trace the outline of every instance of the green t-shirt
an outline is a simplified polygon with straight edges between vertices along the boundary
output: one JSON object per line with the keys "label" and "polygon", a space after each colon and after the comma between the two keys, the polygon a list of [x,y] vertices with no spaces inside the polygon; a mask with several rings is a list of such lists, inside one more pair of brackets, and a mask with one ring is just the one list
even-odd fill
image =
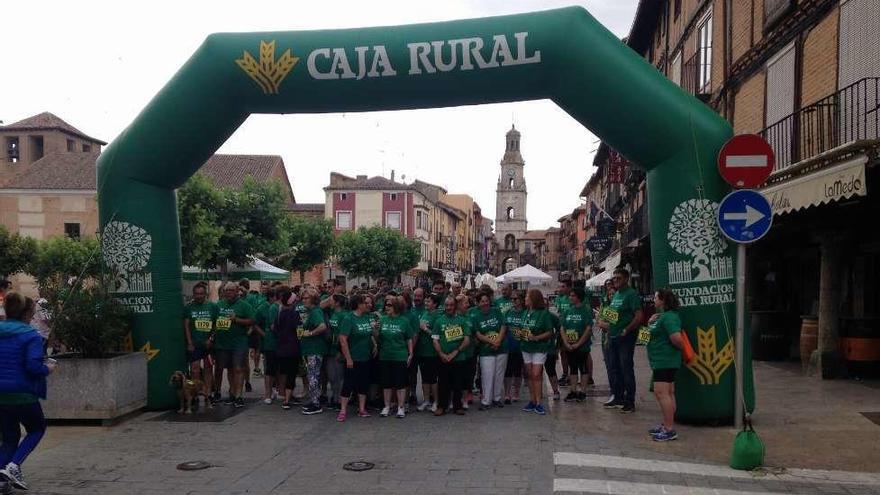
{"label": "green t-shirt", "polygon": [[[671,343],[670,336],[675,333],[682,331],[682,326],[679,314],[675,311],[664,311],[653,323],[649,324],[650,335],[650,339],[647,345],[647,352],[651,369],[677,369],[681,367],[682,361],[681,351]],[[683,333],[682,338],[688,338]]]}
{"label": "green t-shirt", "polygon": [[[498,309],[490,307],[488,312],[478,311],[472,318],[474,332],[479,334],[494,341],[499,341],[501,328],[504,323],[504,317]],[[501,345],[498,350],[494,350],[488,345],[482,342],[479,351],[479,356],[489,356],[508,353],[508,347],[505,339],[501,339]]]}
{"label": "green t-shirt", "polygon": [[380,319],[379,340],[379,359],[383,361],[406,361],[409,355],[407,342],[416,334],[412,327],[409,315],[402,315],[400,316],[384,316]]}
{"label": "green t-shirt", "polygon": [[325,323],[323,311],[316,306],[306,311],[307,317],[303,325],[302,331],[297,330],[300,341],[301,352],[303,356],[323,356],[327,353],[328,347],[328,340],[324,334],[312,336],[305,336],[305,332],[313,330]]}
{"label": "green t-shirt", "polygon": [[610,303],[603,313],[603,318],[610,324],[609,333],[612,338],[620,335],[621,331],[627,327],[632,321],[636,313],[642,306],[641,299],[637,292],[631,286],[624,289],[620,290],[615,293]]}
{"label": "green t-shirt", "polygon": [[[439,313],[436,310],[432,312],[426,309],[420,314],[415,352],[416,356],[423,357],[437,357],[436,351],[433,347],[432,328],[435,320]],[[422,331],[421,326],[422,322],[426,324],[426,329]]]}
{"label": "green t-shirt", "polygon": [[[444,354],[448,354],[460,347],[464,338],[472,335],[470,323],[466,317],[458,315],[450,316],[444,312],[436,317],[432,329],[432,339],[438,341],[440,347]],[[454,359],[454,361],[465,361],[467,358],[463,350]]]}
{"label": "green t-shirt", "polygon": [[343,321],[351,314],[345,310],[337,310],[332,313],[328,321],[330,336],[329,348],[327,356],[336,358],[340,354],[339,339],[338,339]]}
{"label": "green t-shirt", "polygon": [[369,313],[359,316],[352,312],[348,317],[343,319],[340,326],[340,335],[345,335],[348,339],[350,353],[353,361],[360,362],[370,361],[372,352],[372,339],[371,341],[372,329],[371,324],[372,318]]}
{"label": "green t-shirt", "polygon": [[215,347],[220,350],[247,351],[248,347],[248,326],[232,322],[230,318],[234,314],[235,318],[252,319],[255,317],[255,309],[243,299],[239,298],[232,303],[226,300],[222,300],[217,303],[217,317],[215,325],[216,330]]}
{"label": "green t-shirt", "polygon": [[512,301],[509,298],[501,296],[503,297],[498,298],[493,301],[493,306],[499,310],[502,314],[506,314],[508,311],[512,310],[514,306]]}
{"label": "green t-shirt", "polygon": [[192,339],[193,345],[198,348],[204,348],[206,343],[214,329],[217,316],[217,305],[211,302],[207,301],[201,304],[193,302],[185,306],[183,317],[189,320],[190,331]]}
{"label": "green t-shirt", "polygon": [[245,297],[245,301],[253,307],[258,309],[262,305],[267,303],[266,297],[257,292],[249,292]]}
{"label": "green t-shirt", "polygon": [[[578,306],[571,305],[568,309],[562,316],[562,336],[570,345],[575,343],[584,335],[587,326],[591,326],[593,322],[592,315],[592,310],[583,303]],[[591,337],[585,341],[583,345],[575,350],[575,352],[589,352],[591,344]]]}
{"label": "green t-shirt", "polygon": [[565,295],[558,295],[555,300],[555,305],[558,315],[563,315],[572,305],[569,297]]}
{"label": "green t-shirt", "polygon": [[281,305],[277,302],[270,305],[267,304],[262,307],[260,312],[257,317],[258,324],[265,334],[261,341],[261,350],[265,352],[273,352],[277,350],[277,335],[272,328],[279,314]]}
{"label": "green t-shirt", "polygon": [[[524,315],[522,324],[523,332],[523,336],[531,335],[536,336],[554,331],[553,323],[550,312],[545,309],[543,310],[527,310]],[[523,340],[521,343],[521,348],[523,352],[532,353],[548,353],[555,349],[554,339],[552,338],[542,341],[529,341]]]}

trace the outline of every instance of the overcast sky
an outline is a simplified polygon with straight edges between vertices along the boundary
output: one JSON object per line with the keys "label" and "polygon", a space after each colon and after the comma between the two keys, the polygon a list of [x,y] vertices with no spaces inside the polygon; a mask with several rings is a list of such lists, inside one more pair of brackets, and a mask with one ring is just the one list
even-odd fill
{"label": "overcast sky", "polygon": [[[582,5],[620,38],[628,34],[637,0],[479,0],[267,1],[197,1],[101,2],[82,0],[74,2],[8,2],[3,8],[3,26],[0,30],[0,51],[4,65],[0,82],[0,119],[6,124],[49,110],[87,134],[110,142],[122,131],[210,33],[343,28],[449,20],[533,11],[576,4]],[[278,154],[284,158],[297,202],[323,202],[330,170],[347,174],[390,175],[392,169],[409,183],[416,178],[446,187],[450,192],[471,194],[482,207],[484,216],[495,217],[495,188],[504,147],[504,135],[513,122],[522,133],[522,153],[526,162],[529,229],[543,229],[557,224],[555,220],[578,205],[578,194],[593,170],[591,163],[597,139],[550,101],[527,102],[412,111],[309,115],[253,115],[219,151],[223,153]]]}

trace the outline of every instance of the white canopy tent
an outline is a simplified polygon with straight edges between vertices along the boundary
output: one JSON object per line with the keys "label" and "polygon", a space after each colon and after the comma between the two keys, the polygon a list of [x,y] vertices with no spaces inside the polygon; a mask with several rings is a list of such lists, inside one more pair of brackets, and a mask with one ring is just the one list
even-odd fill
{"label": "white canopy tent", "polygon": [[523,282],[531,284],[542,284],[550,281],[554,278],[531,265],[527,264],[501,275],[495,278],[495,281],[501,283],[514,283]]}

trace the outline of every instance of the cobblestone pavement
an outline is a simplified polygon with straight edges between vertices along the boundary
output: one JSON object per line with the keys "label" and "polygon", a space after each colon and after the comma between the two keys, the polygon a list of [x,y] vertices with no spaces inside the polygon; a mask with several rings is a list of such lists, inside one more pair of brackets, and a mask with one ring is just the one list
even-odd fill
{"label": "cobblestone pavement", "polygon": [[[372,417],[364,420],[350,415],[346,423],[338,424],[330,412],[310,417],[253,401],[242,412],[222,422],[169,422],[156,420],[161,413],[146,413],[112,428],[51,427],[46,440],[23,468],[35,494],[334,494],[407,493],[430,494],[608,493],[617,494],[718,494],[739,495],[759,493],[880,494],[880,474],[851,471],[880,471],[880,428],[859,413],[880,410],[878,391],[854,382],[822,382],[800,376],[790,368],[757,363],[759,406],[755,425],[768,447],[767,465],[790,467],[749,474],[725,468],[735,432],[728,428],[679,427],[680,440],[661,444],[649,441],[645,428],[657,422],[658,410],[642,383],[637,413],[628,416],[602,409],[600,396],[581,404],[551,402],[549,415],[542,417],[509,406],[504,409],[437,418],[425,413],[413,413],[404,419]],[[199,471],[177,471],[178,463],[203,459],[213,467]],[[352,472],[341,469],[349,461],[366,461],[376,464],[370,471]],[[640,354],[638,376],[647,377],[644,360]]]}

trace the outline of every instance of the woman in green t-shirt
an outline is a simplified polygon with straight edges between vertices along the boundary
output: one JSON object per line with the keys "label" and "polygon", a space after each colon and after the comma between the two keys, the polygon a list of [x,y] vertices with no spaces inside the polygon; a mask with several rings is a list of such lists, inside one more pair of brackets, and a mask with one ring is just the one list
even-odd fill
{"label": "woman in green t-shirt", "polygon": [[337,417],[337,421],[344,422],[347,416],[347,405],[355,392],[358,397],[358,416],[364,418],[371,416],[366,409],[366,401],[370,383],[370,363],[372,356],[377,354],[375,341],[372,335],[371,317],[369,312],[372,307],[369,298],[359,295],[354,295],[351,300],[351,306],[352,312],[341,322],[339,337],[340,352],[344,358],[345,366],[344,377],[340,399],[341,403],[340,411]]}
{"label": "woman in green t-shirt", "polygon": [[551,348],[554,331],[552,320],[546,308],[543,294],[537,289],[529,289],[526,298],[527,311],[523,319],[523,334],[524,338],[521,346],[526,372],[529,382],[530,402],[523,408],[523,412],[534,412],[540,415],[546,414],[546,410],[542,404],[542,394],[544,363]]}
{"label": "woman in green t-shirt", "polygon": [[387,296],[385,300],[386,315],[381,318],[373,327],[373,332],[379,343],[379,362],[380,382],[383,389],[384,406],[379,415],[385,418],[390,414],[392,391],[396,391],[397,401],[397,418],[405,418],[406,390],[408,379],[408,366],[412,363],[413,353],[413,339],[415,332],[408,317],[404,315],[405,303],[401,297]]}
{"label": "woman in green t-shirt", "polygon": [[[462,402],[463,396],[462,391],[465,387],[466,369],[466,364],[464,351],[471,345],[471,334],[470,321],[465,317],[457,313],[457,303],[455,297],[449,296],[444,302],[444,312],[433,321],[432,334],[433,346],[439,357],[438,376],[438,407],[435,412],[435,416],[441,416],[451,409],[457,415],[466,414]],[[450,403],[450,394],[452,398]]]}
{"label": "woman in green t-shirt", "polygon": [[334,294],[327,298],[332,300],[331,307],[332,312],[328,320],[329,328],[329,348],[325,360],[325,367],[327,375],[327,384],[329,389],[331,389],[328,406],[335,409],[340,407],[340,395],[344,371],[344,361],[343,357],[340,353],[339,338],[342,322],[348,317],[349,313],[346,307],[347,303],[345,296],[338,294]]}
{"label": "woman in green t-shirt", "polygon": [[310,292],[305,295],[303,300],[306,316],[303,327],[299,333],[301,351],[305,361],[309,387],[308,390],[310,402],[302,408],[302,413],[306,415],[318,414],[323,412],[320,402],[320,375],[324,357],[328,347],[324,334],[327,330],[323,312],[318,306],[319,298],[315,292]]}
{"label": "woman in green t-shirt", "polygon": [[677,435],[674,429],[674,416],[676,408],[675,395],[675,376],[682,363],[681,349],[683,345],[682,339],[687,338],[683,331],[680,317],[678,313],[679,303],[678,298],[672,290],[665,288],[657,291],[654,296],[654,302],[657,312],[649,321],[650,339],[647,345],[647,353],[653,376],[654,394],[662,411],[662,423],[651,429],[650,433],[655,441],[667,441],[676,439]]}

